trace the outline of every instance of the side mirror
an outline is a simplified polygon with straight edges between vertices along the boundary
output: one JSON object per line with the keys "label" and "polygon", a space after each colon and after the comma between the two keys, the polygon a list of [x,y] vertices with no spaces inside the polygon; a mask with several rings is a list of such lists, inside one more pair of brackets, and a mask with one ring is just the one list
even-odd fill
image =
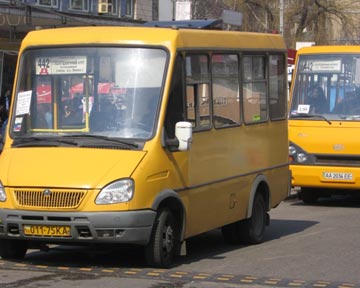
{"label": "side mirror", "polygon": [[190,122],[184,121],[180,121],[182,122],[177,122],[175,126],[175,135],[178,141],[178,147],[177,147],[179,151],[186,151],[190,149],[192,140],[192,125]]}

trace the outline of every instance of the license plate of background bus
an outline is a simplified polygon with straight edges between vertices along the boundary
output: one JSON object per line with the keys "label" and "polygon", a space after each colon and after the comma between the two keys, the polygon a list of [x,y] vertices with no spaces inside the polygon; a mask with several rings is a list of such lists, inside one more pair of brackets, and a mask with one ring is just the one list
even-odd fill
{"label": "license plate of background bus", "polygon": [[343,181],[351,181],[353,180],[353,176],[352,173],[333,172],[323,172],[323,178],[327,180],[331,180],[336,181],[340,180]]}
{"label": "license plate of background bus", "polygon": [[40,236],[61,237],[69,237],[71,236],[70,231],[70,226],[53,226],[33,225],[24,225],[24,234],[28,236]]}

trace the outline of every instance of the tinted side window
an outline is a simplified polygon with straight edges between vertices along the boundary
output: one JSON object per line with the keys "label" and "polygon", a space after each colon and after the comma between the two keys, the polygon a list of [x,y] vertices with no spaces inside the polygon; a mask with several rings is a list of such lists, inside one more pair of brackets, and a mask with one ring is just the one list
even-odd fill
{"label": "tinted side window", "polygon": [[260,55],[243,56],[243,103],[244,119],[245,123],[263,122],[267,120],[268,116],[267,107],[267,93],[266,84],[267,86],[266,77],[266,65],[265,56]]}
{"label": "tinted side window", "polygon": [[209,73],[209,61],[207,55],[187,55],[186,58],[186,98],[187,116],[192,125],[195,130],[199,130],[206,129],[210,128],[210,97],[209,82],[210,78]]}
{"label": "tinted side window", "polygon": [[236,54],[230,55],[218,54],[214,54],[211,59],[212,69],[212,82],[213,104],[213,122],[215,127],[218,128],[225,127],[240,123],[240,112],[239,89],[239,64],[238,57]]}
{"label": "tinted side window", "polygon": [[183,74],[183,58],[179,55],[177,55],[173,76],[171,82],[171,86],[168,105],[166,114],[165,127],[168,138],[175,138],[175,125],[176,123],[185,119],[184,100],[184,92],[183,85],[184,81]]}
{"label": "tinted side window", "polygon": [[285,60],[283,55],[269,55],[269,85],[270,107],[270,118],[273,120],[280,119],[284,119],[286,116],[287,94],[284,84],[285,80]]}

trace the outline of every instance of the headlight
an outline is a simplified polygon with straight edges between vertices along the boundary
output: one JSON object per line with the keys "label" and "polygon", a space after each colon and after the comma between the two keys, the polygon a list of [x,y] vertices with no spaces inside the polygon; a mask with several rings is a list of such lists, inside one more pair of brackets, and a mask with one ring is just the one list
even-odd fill
{"label": "headlight", "polygon": [[296,150],[295,146],[291,145],[289,145],[289,154],[290,156],[294,156],[296,154]]}
{"label": "headlight", "polygon": [[1,181],[0,182],[0,202],[5,202],[7,198],[6,195],[5,190]]}
{"label": "headlight", "polygon": [[313,157],[294,143],[290,142],[289,145],[289,154],[290,164],[310,164],[314,162]]}
{"label": "headlight", "polygon": [[126,202],[130,201],[132,199],[134,191],[134,181],[131,179],[122,179],[117,181],[116,181],[103,188],[98,195],[96,199],[95,203],[100,205],[103,204],[112,204]]}
{"label": "headlight", "polygon": [[304,153],[298,153],[297,157],[296,158],[297,162],[302,163],[306,162],[308,159],[307,155]]}

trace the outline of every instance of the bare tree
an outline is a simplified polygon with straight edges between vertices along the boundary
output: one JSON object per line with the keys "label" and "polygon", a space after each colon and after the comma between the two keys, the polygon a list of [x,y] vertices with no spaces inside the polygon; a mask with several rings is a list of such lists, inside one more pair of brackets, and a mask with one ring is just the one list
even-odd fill
{"label": "bare tree", "polygon": [[[312,41],[319,45],[360,43],[360,0],[284,0],[285,7],[284,12],[284,29],[283,34],[288,47],[294,49],[296,41]],[[243,16],[243,22],[241,27],[233,28],[244,31],[265,32],[275,32],[279,30],[280,15],[279,10],[280,0],[193,0],[193,19],[220,18],[223,10],[226,9],[241,12]]]}
{"label": "bare tree", "polygon": [[275,20],[275,16],[273,12],[274,4],[277,0],[264,1],[254,0],[192,0],[192,15],[193,19],[220,18],[223,10],[231,10],[241,12],[243,13],[243,24],[241,28],[237,27],[232,28],[247,31],[266,32],[274,30]]}
{"label": "bare tree", "polygon": [[296,3],[287,9],[287,23],[293,23],[292,31],[295,31],[293,39],[291,39],[292,44],[296,41],[314,41],[318,45],[326,45],[333,44],[333,42],[338,42],[341,44],[346,44],[349,42],[358,42],[360,39],[356,39],[358,36],[360,31],[358,27],[359,21],[355,11],[360,12],[360,8],[359,1],[353,0],[303,0]]}
{"label": "bare tree", "polygon": [[226,9],[226,6],[222,0],[193,0],[192,3],[192,18],[195,19],[220,19],[223,10]]}

